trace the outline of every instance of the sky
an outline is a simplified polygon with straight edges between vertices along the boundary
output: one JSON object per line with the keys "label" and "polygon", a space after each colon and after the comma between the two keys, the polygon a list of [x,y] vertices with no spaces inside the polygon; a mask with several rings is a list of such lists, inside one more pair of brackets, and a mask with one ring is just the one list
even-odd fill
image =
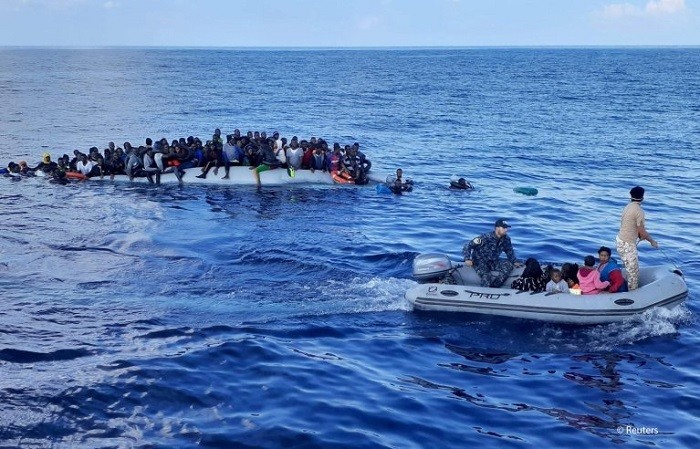
{"label": "sky", "polygon": [[507,46],[700,46],[700,0],[0,0],[0,46],[33,46],[88,47],[121,46],[190,47],[445,47]]}

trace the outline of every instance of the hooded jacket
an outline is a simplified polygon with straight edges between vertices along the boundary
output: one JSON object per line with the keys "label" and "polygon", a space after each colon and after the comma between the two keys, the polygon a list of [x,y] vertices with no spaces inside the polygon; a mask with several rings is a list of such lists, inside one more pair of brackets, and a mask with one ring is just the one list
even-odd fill
{"label": "hooded jacket", "polygon": [[593,267],[583,266],[585,267],[580,268],[578,272],[579,283],[582,294],[587,295],[600,293],[610,285],[609,281],[600,281],[600,273]]}

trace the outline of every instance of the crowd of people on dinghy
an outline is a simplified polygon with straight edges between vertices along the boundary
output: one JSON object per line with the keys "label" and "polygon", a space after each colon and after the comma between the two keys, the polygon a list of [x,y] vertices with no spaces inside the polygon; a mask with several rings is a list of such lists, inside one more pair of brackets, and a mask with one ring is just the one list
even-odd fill
{"label": "crowd of people on dinghy", "polygon": [[48,152],[44,153],[41,162],[34,166],[29,166],[26,161],[10,162],[0,173],[15,175],[32,176],[39,172],[57,182],[67,182],[68,178],[83,179],[93,177],[109,177],[113,179],[115,175],[126,175],[132,180],[136,177],[145,177],[152,183],[159,184],[161,174],[172,171],[181,183],[187,169],[200,168],[199,178],[206,178],[211,172],[217,177],[219,169],[225,170],[222,179],[228,179],[231,166],[249,166],[259,185],[261,172],[284,167],[292,178],[297,170],[321,171],[329,173],[336,183],[367,184],[371,162],[361,150],[359,143],[342,145],[336,142],[332,147],[322,138],[299,139],[296,135],[289,140],[275,131],[269,138],[265,131],[249,131],[243,135],[238,128],[224,138],[217,127],[210,140],[203,141],[197,137],[180,138],[169,142],[165,137],[154,142],[149,138],[145,139],[144,145],[135,146],[125,141],[122,147],[116,147],[112,141],[102,152],[96,147],[90,148],[87,154],[75,149],[72,159],[68,154],[64,154],[54,161]]}

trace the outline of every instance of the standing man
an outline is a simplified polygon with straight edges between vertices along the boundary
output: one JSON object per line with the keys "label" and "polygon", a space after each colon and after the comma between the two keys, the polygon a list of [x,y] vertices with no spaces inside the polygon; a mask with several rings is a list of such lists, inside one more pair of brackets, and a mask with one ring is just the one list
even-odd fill
{"label": "standing man", "polygon": [[645,191],[643,187],[637,186],[630,190],[631,202],[622,210],[620,230],[616,238],[616,243],[617,249],[628,275],[628,287],[630,291],[635,290],[639,285],[639,266],[637,246],[639,240],[647,240],[654,248],[658,248],[658,244],[647,231],[645,227],[645,214],[641,206]]}
{"label": "standing man", "polygon": [[[513,249],[512,244],[507,232],[510,226],[504,219],[500,219],[495,222],[495,228],[493,232],[480,235],[472,240],[463,248],[463,252],[466,265],[474,268],[481,280],[481,287],[500,287],[505,281],[510,274],[514,267],[519,267],[520,263],[516,261],[516,257]],[[499,257],[502,252],[506,253],[507,259],[500,259]],[[491,271],[495,271],[499,274],[495,275]]]}

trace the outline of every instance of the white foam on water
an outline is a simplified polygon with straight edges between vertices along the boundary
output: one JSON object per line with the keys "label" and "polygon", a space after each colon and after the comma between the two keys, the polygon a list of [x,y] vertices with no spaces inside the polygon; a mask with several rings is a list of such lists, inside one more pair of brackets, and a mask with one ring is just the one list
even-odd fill
{"label": "white foam on water", "polygon": [[329,280],[320,288],[322,296],[332,297],[333,301],[327,302],[321,314],[344,313],[357,313],[391,311],[411,311],[412,307],[404,297],[404,293],[416,283],[412,280],[396,278],[383,278],[375,276],[368,279],[359,277],[352,278],[348,281]]}
{"label": "white foam on water", "polygon": [[596,350],[610,350],[620,346],[634,344],[649,338],[677,334],[680,328],[691,323],[695,320],[694,314],[683,304],[670,309],[662,308],[656,308],[649,310],[638,316],[630,318],[622,322],[593,327],[587,333],[591,338]]}

